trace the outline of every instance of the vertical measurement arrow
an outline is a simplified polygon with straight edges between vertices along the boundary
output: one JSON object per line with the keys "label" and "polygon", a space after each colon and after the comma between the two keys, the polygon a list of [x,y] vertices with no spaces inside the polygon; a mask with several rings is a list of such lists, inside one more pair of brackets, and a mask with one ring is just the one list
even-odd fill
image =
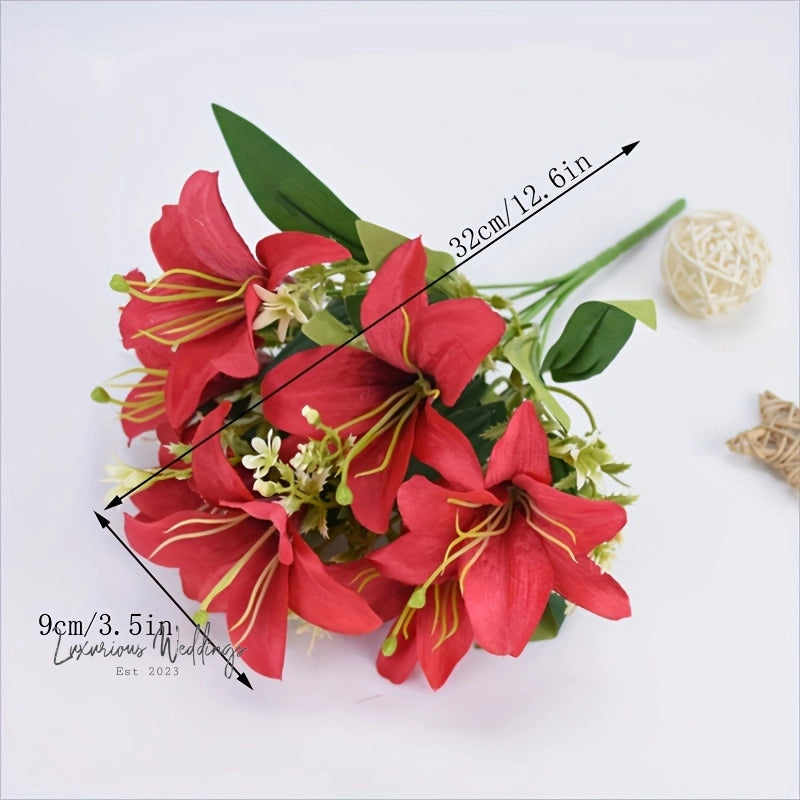
{"label": "vertical measurement arrow", "polygon": [[628,156],[640,142],[636,141],[621,147],[617,153],[565,189],[502,233],[495,237],[484,246],[459,262],[416,292],[325,354],[262,398],[228,421],[219,428],[194,444],[135,486],[122,494],[114,496],[104,510],[110,509],[120,505],[125,498],[142,488],[199,447],[214,438],[231,425],[252,411],[353,342],[365,333],[399,310],[409,302],[425,292],[450,275],[512,231],[530,219],[624,155]]}
{"label": "vertical measurement arrow", "polygon": [[237,681],[252,690],[252,686],[244,672],[237,669],[232,660],[226,657],[222,652],[175,599],[139,558],[113,529],[108,519],[95,511],[95,516],[103,529],[108,529],[117,540],[158,586],[208,643],[230,667],[237,675]]}

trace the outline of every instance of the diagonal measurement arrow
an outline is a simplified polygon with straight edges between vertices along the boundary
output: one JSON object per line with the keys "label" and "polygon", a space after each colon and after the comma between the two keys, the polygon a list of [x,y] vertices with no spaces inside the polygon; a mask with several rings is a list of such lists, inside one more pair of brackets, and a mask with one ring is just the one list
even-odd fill
{"label": "diagonal measurement arrow", "polygon": [[189,621],[203,637],[206,641],[223,659],[237,675],[237,681],[252,690],[252,686],[244,672],[237,669],[232,660],[225,656],[200,627],[193,621],[191,617],[123,540],[112,528],[108,519],[95,511],[95,516],[103,529],[108,529],[111,533],[130,555],[138,563],[179,610]]}
{"label": "diagonal measurement arrow", "polygon": [[628,156],[639,143],[637,141],[621,147],[619,152],[560,192],[537,209],[495,237],[485,245],[412,294],[400,303],[322,356],[236,416],[232,418],[223,425],[194,444],[128,491],[116,496],[105,506],[105,511],[121,504],[123,499],[142,488],[194,450],[215,437],[228,427],[334,355],[417,297],[425,292],[450,275],[512,231],[530,219],[624,155]]}

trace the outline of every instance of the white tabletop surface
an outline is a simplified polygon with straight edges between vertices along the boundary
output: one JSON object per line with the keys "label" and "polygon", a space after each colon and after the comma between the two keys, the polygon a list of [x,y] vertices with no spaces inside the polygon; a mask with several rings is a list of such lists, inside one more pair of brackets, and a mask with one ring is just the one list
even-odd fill
{"label": "white tabletop surface", "polygon": [[[710,3],[64,3],[2,3],[2,796],[10,798],[375,798],[705,798],[798,797],[798,497],[772,471],[726,449],[725,439],[758,423],[757,396],[764,388],[798,401],[798,3]],[[55,665],[55,637],[40,635],[39,615],[66,620],[110,614],[124,644],[131,613],[178,622],[179,612],[92,516],[104,503],[103,464],[146,458],[142,448],[129,455],[111,408],[90,402],[91,387],[133,365],[115,330],[120,297],[106,287],[110,275],[137,267],[154,272],[148,229],[195,169],[220,170],[221,191],[236,225],[250,244],[273,230],[256,209],[234,168],[209,108],[214,101],[250,119],[287,146],[363,217],[441,248],[464,227],[493,216],[501,202],[563,161],[584,155],[595,165],[634,140],[639,147],[470,262],[465,273],[476,282],[544,278],[587,260],[683,195],[692,210],[722,208],[741,213],[763,232],[774,254],[766,284],[749,305],[724,320],[691,319],[669,299],[658,271],[663,232],[637,248],[580,291],[576,300],[654,297],[660,314],[657,333],[640,327],[609,371],[582,387],[614,452],[635,465],[629,478],[638,494],[615,573],[632,598],[633,618],[615,624],[577,611],[556,640],[530,646],[518,660],[472,652],[437,694],[418,676],[398,688],[372,668],[380,637],[320,640],[307,656],[307,638],[291,636],[283,682],[251,676],[254,692],[223,676],[219,663],[181,665],[178,677],[146,674],[165,661],[151,652],[137,661],[140,676],[117,677],[119,659],[85,658]],[[183,599],[175,571],[156,569],[166,587]],[[222,620],[216,617],[211,632],[224,639]],[[121,532],[120,509],[107,513]]]}

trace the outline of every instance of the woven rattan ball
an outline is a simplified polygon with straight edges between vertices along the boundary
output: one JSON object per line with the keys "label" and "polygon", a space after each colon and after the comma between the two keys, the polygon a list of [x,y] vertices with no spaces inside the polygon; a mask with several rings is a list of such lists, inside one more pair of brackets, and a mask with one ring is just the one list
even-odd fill
{"label": "woven rattan ball", "polygon": [[706,318],[731,311],[745,303],[762,284],[765,271],[771,260],[770,251],[762,235],[749,223],[738,215],[719,211],[705,211],[685,215],[676,220],[669,232],[662,256],[662,274],[673,296],[682,307],[695,316]]}

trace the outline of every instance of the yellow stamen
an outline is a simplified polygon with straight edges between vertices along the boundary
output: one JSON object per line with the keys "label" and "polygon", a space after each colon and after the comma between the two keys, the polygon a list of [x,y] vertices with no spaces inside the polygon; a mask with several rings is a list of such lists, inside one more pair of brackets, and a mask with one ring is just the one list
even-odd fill
{"label": "yellow stamen", "polygon": [[524,501],[523,506],[527,525],[533,530],[545,539],[563,549],[569,555],[573,562],[577,563],[577,559],[571,548],[566,544],[545,531],[533,521],[532,517],[533,509]]}
{"label": "yellow stamen", "polygon": [[[244,632],[233,646],[238,646],[250,633],[253,627],[268,588],[273,576],[279,565],[279,558],[277,553],[268,563],[262,571],[251,592],[248,600],[248,604],[242,616],[230,629],[231,633],[236,628],[243,623],[246,618],[250,615],[250,621]],[[256,600],[256,593],[258,596]]]}
{"label": "yellow stamen", "polygon": [[419,372],[418,368],[413,364],[411,362],[408,352],[408,348],[410,337],[410,320],[405,308],[401,306],[400,310],[403,317],[404,325],[403,338],[401,347],[402,357],[407,366],[415,371]]}
{"label": "yellow stamen", "polygon": [[530,506],[531,510],[537,515],[542,517],[553,525],[565,531],[571,537],[573,544],[577,544],[577,539],[575,534],[571,528],[547,515],[537,506],[534,503],[530,497],[526,495],[526,501]]}
{"label": "yellow stamen", "polygon": [[229,529],[237,524],[247,518],[247,514],[241,514],[227,519],[223,524],[218,520],[213,520],[197,518],[193,519],[185,520],[172,526],[164,532],[169,533],[187,525],[193,524],[214,526],[214,529],[206,531],[200,531],[174,536],[162,542],[148,557],[151,561],[155,555],[166,547],[179,541],[187,539],[204,537],[222,532]]}
{"label": "yellow stamen", "polygon": [[200,606],[200,611],[207,611],[210,604],[221,592],[228,588],[238,575],[244,566],[261,546],[276,530],[275,525],[270,525],[263,535],[252,545],[244,555],[240,557],[234,565],[230,568],[219,582],[215,585],[202,602]]}

